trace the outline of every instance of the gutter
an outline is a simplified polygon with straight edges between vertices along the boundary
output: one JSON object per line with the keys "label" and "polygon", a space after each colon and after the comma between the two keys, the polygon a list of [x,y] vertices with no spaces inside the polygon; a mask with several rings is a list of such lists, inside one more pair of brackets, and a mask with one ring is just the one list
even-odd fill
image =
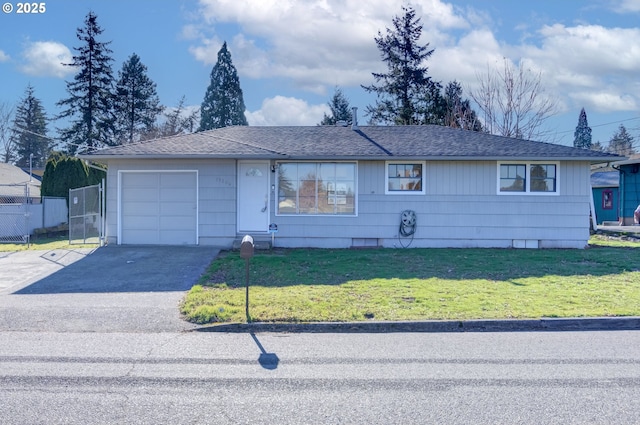
{"label": "gutter", "polygon": [[380,155],[364,155],[360,156],[352,155],[316,154],[309,155],[301,154],[259,155],[249,155],[227,154],[222,155],[208,154],[189,154],[185,155],[165,154],[137,155],[79,155],[78,157],[86,161],[99,162],[109,160],[160,160],[183,159],[224,159],[243,160],[247,159],[276,160],[343,160],[383,160],[392,157],[397,160],[456,161],[567,161],[574,162],[581,161],[593,163],[611,162],[609,157],[605,162],[603,158],[583,157],[553,157],[525,156],[518,157],[510,156],[471,156],[457,155],[453,156],[439,155],[396,155],[376,144],[381,151]]}

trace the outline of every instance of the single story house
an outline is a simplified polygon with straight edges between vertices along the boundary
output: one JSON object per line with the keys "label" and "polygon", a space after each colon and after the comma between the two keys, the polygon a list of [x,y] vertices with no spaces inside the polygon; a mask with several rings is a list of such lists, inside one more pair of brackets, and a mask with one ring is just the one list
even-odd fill
{"label": "single story house", "polygon": [[12,204],[39,203],[41,198],[40,188],[41,181],[18,167],[14,165],[6,163],[0,163],[0,204]]}
{"label": "single story house", "polygon": [[106,236],[108,244],[197,244],[230,247],[245,234],[271,241],[278,247],[474,247],[583,248],[588,244],[591,197],[590,164],[618,161],[625,157],[559,145],[503,137],[439,126],[355,126],[272,127],[235,126],[107,148],[79,157],[107,165]]}
{"label": "single story house", "polygon": [[606,222],[613,222],[617,223],[619,220],[619,203],[620,199],[619,194],[619,171],[605,167],[591,173],[591,184],[593,192],[594,203],[596,219],[598,224],[602,224]]}
{"label": "single story house", "polygon": [[636,154],[629,159],[613,163],[612,166],[619,170],[619,186],[620,198],[619,207],[620,221],[621,225],[634,225],[634,211],[640,204],[640,157]]}

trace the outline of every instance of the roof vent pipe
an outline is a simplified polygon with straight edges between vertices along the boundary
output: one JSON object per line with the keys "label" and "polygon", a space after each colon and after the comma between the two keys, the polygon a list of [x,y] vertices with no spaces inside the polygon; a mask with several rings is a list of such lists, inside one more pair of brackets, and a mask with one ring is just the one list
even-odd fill
{"label": "roof vent pipe", "polygon": [[352,130],[358,130],[357,113],[357,107],[353,107],[352,110]]}

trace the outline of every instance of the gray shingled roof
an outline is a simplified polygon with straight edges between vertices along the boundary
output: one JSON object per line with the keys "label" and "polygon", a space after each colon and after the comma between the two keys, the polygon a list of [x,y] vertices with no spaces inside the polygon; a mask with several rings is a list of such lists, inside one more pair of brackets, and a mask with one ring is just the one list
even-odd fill
{"label": "gray shingled roof", "polygon": [[593,162],[619,161],[624,158],[616,155],[560,145],[516,139],[440,126],[362,126],[355,130],[350,127],[319,126],[307,127],[263,127],[237,126],[152,140],[104,149],[81,157],[94,160],[118,158],[225,158],[251,159],[378,159],[401,158],[440,159],[512,159],[533,160],[538,159],[587,160]]}
{"label": "gray shingled roof", "polygon": [[7,197],[22,197],[25,193],[25,184],[29,184],[29,191],[30,197],[35,198],[40,197],[40,190],[41,182],[35,178],[30,178],[29,174],[18,167],[7,163],[0,163],[0,196]]}

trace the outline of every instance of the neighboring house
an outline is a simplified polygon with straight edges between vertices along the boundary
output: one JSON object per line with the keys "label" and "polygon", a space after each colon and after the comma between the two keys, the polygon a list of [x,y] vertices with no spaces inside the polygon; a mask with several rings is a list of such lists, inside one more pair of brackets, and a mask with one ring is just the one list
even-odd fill
{"label": "neighboring house", "polygon": [[634,211],[640,204],[640,157],[634,155],[630,159],[612,163],[613,167],[619,170],[619,190],[620,194],[619,211],[621,225],[630,225],[634,224],[633,216]]}
{"label": "neighboring house", "polygon": [[36,203],[40,203],[40,189],[41,183],[38,179],[16,166],[6,163],[0,163],[0,204],[11,204]]}
{"label": "neighboring house", "polygon": [[594,171],[591,175],[591,184],[593,192],[593,197],[597,223],[602,224],[605,222],[618,222],[620,207],[619,203],[620,199],[619,194],[619,170],[608,170],[610,171]]}
{"label": "neighboring house", "polygon": [[108,148],[80,158],[107,165],[107,242],[121,244],[196,244],[229,247],[246,233],[269,241],[273,236],[277,247],[357,247],[361,246],[583,248],[588,244],[591,195],[589,178],[591,164],[618,161],[624,157],[565,146],[508,138],[439,126],[295,127],[260,127],[236,126]]}

